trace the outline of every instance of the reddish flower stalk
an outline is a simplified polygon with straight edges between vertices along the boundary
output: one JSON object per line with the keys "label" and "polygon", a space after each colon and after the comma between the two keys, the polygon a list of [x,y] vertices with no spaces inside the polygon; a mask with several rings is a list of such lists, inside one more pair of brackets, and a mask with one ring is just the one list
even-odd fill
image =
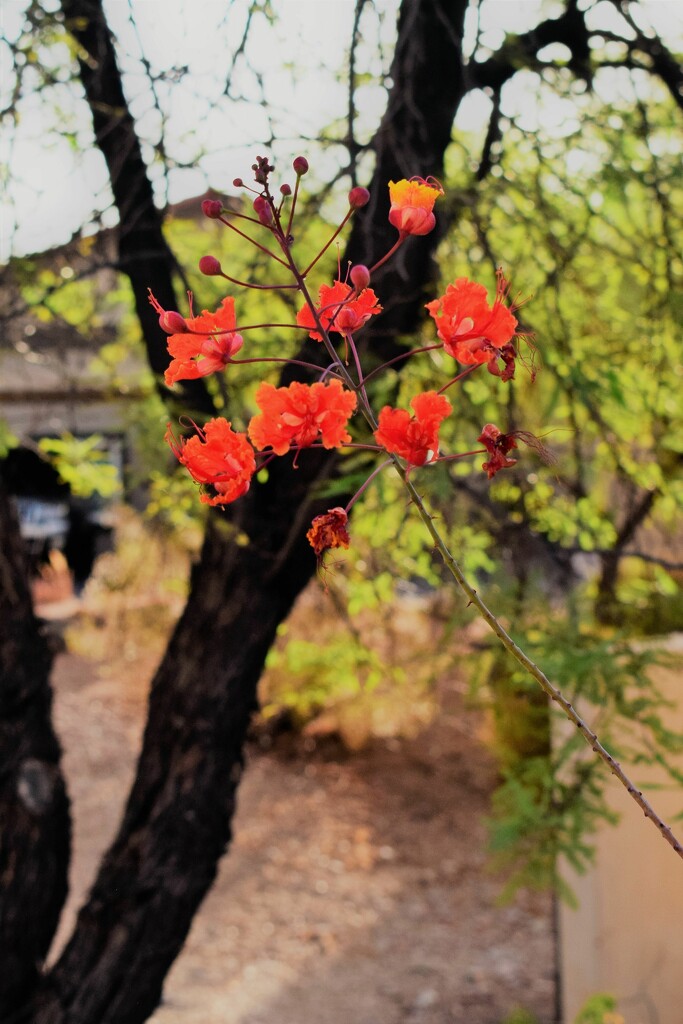
{"label": "reddish flower stalk", "polygon": [[[278,255],[256,240],[240,230],[230,221],[221,218],[222,222],[233,231],[272,259],[286,267],[288,266],[287,262]],[[260,227],[264,226],[260,221],[255,218],[245,217],[243,214],[243,219],[246,219]]]}
{"label": "reddish flower stalk", "polygon": [[312,261],[308,265],[302,273],[302,277],[307,277],[309,273],[332,244],[339,235],[354,213],[354,208],[350,208],[345,215],[343,219],[332,235]]}

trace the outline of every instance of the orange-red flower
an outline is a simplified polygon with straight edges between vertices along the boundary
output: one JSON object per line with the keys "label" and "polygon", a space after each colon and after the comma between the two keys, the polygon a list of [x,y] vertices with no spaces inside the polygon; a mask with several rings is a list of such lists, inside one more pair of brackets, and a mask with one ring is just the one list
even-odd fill
{"label": "orange-red flower", "polygon": [[345,510],[339,506],[321,515],[315,517],[306,536],[317,556],[321,556],[329,548],[349,548],[350,538],[346,527],[348,520],[348,516]]}
{"label": "orange-red flower", "polygon": [[[340,281],[336,281],[333,286],[321,285],[319,292],[319,304],[317,308],[318,314],[324,328],[328,331],[334,331],[346,336],[357,331],[374,315],[380,313],[382,309],[373,290],[369,288],[364,289],[354,298],[348,298],[355,293],[352,287]],[[306,303],[297,313],[297,324],[303,327],[309,328],[309,336],[315,340],[322,341],[322,336],[317,327],[312,311]]]}
{"label": "orange-red flower", "polygon": [[481,465],[490,480],[499,470],[515,465],[517,460],[508,458],[506,454],[517,446],[514,434],[504,434],[493,424],[489,423],[485,425],[478,439],[490,454],[490,459]]}
{"label": "orange-red flower", "polygon": [[180,462],[186,467],[193,479],[205,488],[200,495],[201,502],[212,505],[227,504],[242,496],[248,489],[256,467],[254,451],[245,434],[234,432],[229,421],[220,417],[209,421],[203,429],[197,427],[197,434],[188,439],[176,439],[168,425],[165,439]]}
{"label": "orange-red flower", "polygon": [[374,435],[378,443],[389,452],[397,454],[415,466],[420,466],[437,458],[439,445],[438,433],[441,422],[447,417],[452,410],[451,403],[443,396],[433,391],[429,391],[413,397],[410,404],[415,414],[411,417],[407,410],[397,409],[386,406],[381,410],[378,420],[378,427]]}
{"label": "orange-red flower", "polygon": [[[243,346],[243,336],[234,332],[236,323],[233,297],[226,297],[215,314],[203,309],[202,314],[184,319],[185,329],[179,333],[170,332],[166,345],[173,360],[165,371],[165,383],[171,387],[178,380],[199,378],[224,369],[226,365]],[[177,318],[178,326],[183,318],[177,313],[167,314],[150,292],[150,301],[163,321],[162,326],[172,328],[173,322],[170,317]]]}
{"label": "orange-red flower", "polygon": [[[512,341],[515,335],[518,321],[505,303],[510,286],[500,272],[493,306],[489,306],[486,287],[463,277],[448,286],[444,295],[425,306],[436,323],[439,337],[444,341],[444,350],[464,365],[488,364],[489,371],[507,381],[514,375],[515,350]],[[503,366],[499,366],[498,360],[502,360]]]}
{"label": "orange-red flower", "polygon": [[436,199],[444,193],[440,183],[433,178],[423,179],[416,176],[408,180],[404,179],[397,182],[389,182],[390,204],[389,222],[403,235],[425,235],[431,231],[435,225],[433,210]]}
{"label": "orange-red flower", "polygon": [[308,447],[319,437],[325,449],[335,448],[352,440],[346,429],[347,421],[355,409],[357,401],[354,393],[343,388],[341,382],[335,379],[326,384],[319,382],[312,385],[295,382],[287,387],[278,388],[266,382],[261,383],[256,391],[255,400],[261,412],[253,417],[249,425],[249,435],[256,448],[260,450],[270,446],[277,455],[284,455],[292,445]]}

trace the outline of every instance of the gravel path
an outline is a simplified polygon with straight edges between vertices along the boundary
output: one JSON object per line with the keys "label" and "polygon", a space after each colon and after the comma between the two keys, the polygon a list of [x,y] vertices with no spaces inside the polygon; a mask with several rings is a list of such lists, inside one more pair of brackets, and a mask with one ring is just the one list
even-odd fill
{"label": "gravel path", "polygon": [[[283,736],[270,751],[252,747],[241,789],[233,843],[215,885],[196,918],[189,939],[167,979],[163,1004],[151,1019],[156,1024],[499,1024],[517,1008],[524,1007],[545,1024],[553,1022],[555,995],[552,901],[548,895],[521,893],[513,905],[499,907],[496,902],[502,883],[486,869],[484,817],[495,778],[493,764],[476,737],[478,718],[462,708],[457,688],[446,695],[444,714],[418,740],[383,743],[351,756],[329,738],[316,744]],[[103,849],[113,835],[132,774],[145,714],[145,694],[136,687],[146,672],[138,665],[127,682],[100,675],[97,665],[68,653],[57,660],[55,716],[65,750],[65,769],[74,806],[75,834],[72,891],[56,946],[65,940]]]}

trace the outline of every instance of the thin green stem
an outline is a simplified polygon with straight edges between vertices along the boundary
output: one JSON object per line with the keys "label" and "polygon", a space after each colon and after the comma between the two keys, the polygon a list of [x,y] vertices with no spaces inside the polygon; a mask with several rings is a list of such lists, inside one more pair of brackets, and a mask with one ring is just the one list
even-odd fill
{"label": "thin green stem", "polygon": [[398,458],[393,456],[394,465],[409,492],[411,499],[430,535],[447,569],[468,599],[511,655],[538,683],[551,700],[558,704],[568,719],[575,725],[591,748],[604,762],[644,813],[654,824],[664,838],[679,856],[683,859],[683,846],[615,759],[600,742],[597,736],[562,693],[512,638],[465,577],[459,565],[436,528],[432,518]]}

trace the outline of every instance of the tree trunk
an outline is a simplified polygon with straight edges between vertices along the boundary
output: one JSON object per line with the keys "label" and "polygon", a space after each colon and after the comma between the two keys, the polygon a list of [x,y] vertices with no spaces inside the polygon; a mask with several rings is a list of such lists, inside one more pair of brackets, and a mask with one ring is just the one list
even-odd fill
{"label": "tree trunk", "polygon": [[52,695],[49,680],[52,657],[33,613],[18,526],[13,510],[0,482],[0,965],[0,1022],[8,1019],[11,1010],[33,991],[57,924],[66,895],[70,847],[69,803],[59,765],[61,751],[51,724]]}
{"label": "tree trunk", "polygon": [[[333,471],[334,461],[310,452],[295,472],[284,459],[272,464],[267,484],[257,485],[225,514],[212,517],[200,560],[193,573],[190,597],[152,685],[148,720],[138,770],[118,836],[104,858],[88,902],[80,912],[73,937],[33,1001],[15,1019],[36,1024],[133,1024],[144,1021],[158,1004],[165,975],[183,943],[196,909],[215,877],[217,863],[230,838],[230,826],[242,764],[242,748],[249,720],[256,706],[256,685],[276,630],[316,567],[304,534],[320,503],[310,500],[311,486]],[[397,236],[387,223],[387,180],[409,174],[440,174],[456,109],[464,92],[460,45],[467,0],[404,0],[392,76],[395,83],[377,140],[374,201],[352,233],[349,256],[371,262],[388,249]],[[372,339],[373,348],[393,347],[397,335],[411,333],[419,319],[437,235],[409,241],[396,264],[373,279],[388,309]],[[72,17],[77,0],[64,0],[64,8]],[[138,274],[140,269],[128,264],[125,271]]]}

